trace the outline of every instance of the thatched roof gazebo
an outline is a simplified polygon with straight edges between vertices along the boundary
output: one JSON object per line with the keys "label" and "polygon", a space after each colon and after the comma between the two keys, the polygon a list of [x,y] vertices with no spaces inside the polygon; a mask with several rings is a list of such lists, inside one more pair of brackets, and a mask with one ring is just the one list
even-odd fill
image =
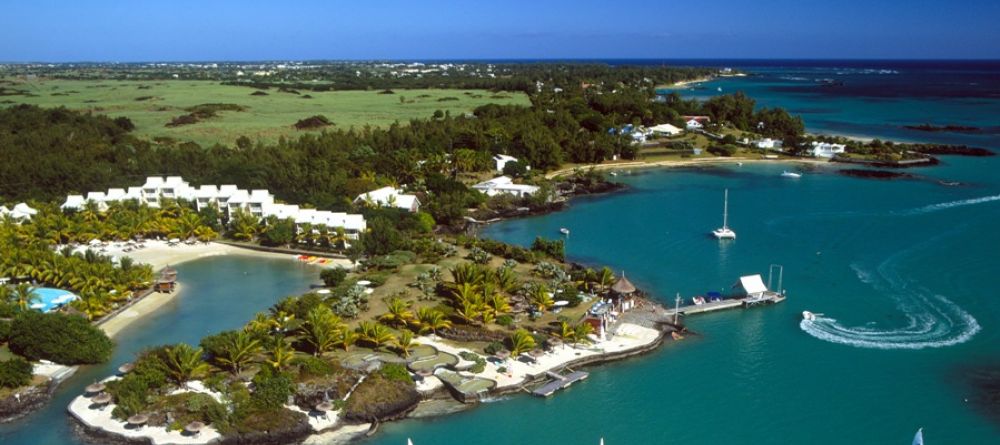
{"label": "thatched roof gazebo", "polygon": [[194,436],[198,436],[200,433],[206,426],[203,422],[197,421],[193,421],[184,426],[184,431],[188,434]]}
{"label": "thatched roof gazebo", "polygon": [[626,278],[623,271],[622,275],[611,287],[611,291],[618,295],[627,296],[633,294],[637,290],[635,286]]}

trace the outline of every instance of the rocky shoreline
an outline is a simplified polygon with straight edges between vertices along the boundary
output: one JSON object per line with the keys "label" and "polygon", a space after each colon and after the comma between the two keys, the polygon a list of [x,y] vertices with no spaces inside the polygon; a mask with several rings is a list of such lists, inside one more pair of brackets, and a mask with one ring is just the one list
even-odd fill
{"label": "rocky shoreline", "polygon": [[27,387],[4,399],[0,400],[0,424],[12,422],[28,415],[44,407],[50,401],[60,382],[55,380],[51,380],[43,384]]}

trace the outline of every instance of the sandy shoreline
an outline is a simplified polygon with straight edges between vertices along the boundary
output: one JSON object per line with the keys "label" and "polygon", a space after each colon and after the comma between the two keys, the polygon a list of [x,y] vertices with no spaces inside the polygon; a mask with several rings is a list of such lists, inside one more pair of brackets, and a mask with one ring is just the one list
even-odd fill
{"label": "sandy shoreline", "polygon": [[[138,262],[151,265],[156,272],[165,267],[203,258],[227,255],[236,255],[249,257],[282,259],[290,261],[297,261],[294,255],[251,250],[220,243],[181,244],[170,246],[162,241],[147,241],[145,248],[124,253],[124,247],[108,247],[103,254],[114,256],[127,256]],[[183,291],[183,276],[180,276],[174,292],[170,293],[153,292],[121,311],[100,322],[98,326],[110,337],[114,337],[130,324],[159,309],[169,302]],[[325,263],[327,267],[334,266],[351,267],[350,261],[332,259]]]}
{"label": "sandy shoreline", "polygon": [[663,168],[721,164],[746,163],[773,163],[821,165],[828,165],[830,161],[805,158],[764,159],[747,157],[719,157],[711,158],[653,161],[634,161],[581,165],[554,171],[544,175],[548,179],[552,179],[570,174],[577,170],[587,170],[592,169],[600,171],[621,169],[650,168],[662,167]]}

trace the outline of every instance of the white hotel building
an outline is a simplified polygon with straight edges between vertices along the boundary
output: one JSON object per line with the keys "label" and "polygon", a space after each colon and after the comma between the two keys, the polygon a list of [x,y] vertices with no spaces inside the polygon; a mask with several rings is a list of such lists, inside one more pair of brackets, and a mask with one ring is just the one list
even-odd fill
{"label": "white hotel building", "polygon": [[227,220],[235,213],[240,210],[246,211],[259,218],[276,217],[280,219],[293,219],[300,228],[307,223],[314,226],[324,225],[332,229],[343,228],[348,237],[354,239],[367,228],[366,221],[362,215],[335,212],[312,209],[303,209],[296,205],[275,203],[274,197],[267,189],[245,190],[233,185],[203,185],[195,188],[178,176],[149,177],[141,187],[130,187],[126,189],[110,189],[106,192],[91,192],[86,195],[69,195],[61,208],[65,210],[74,210],[82,208],[87,202],[95,202],[100,210],[106,209],[109,202],[134,200],[154,208],[160,207],[162,199],[183,200],[193,202],[198,211],[210,206],[216,206]]}

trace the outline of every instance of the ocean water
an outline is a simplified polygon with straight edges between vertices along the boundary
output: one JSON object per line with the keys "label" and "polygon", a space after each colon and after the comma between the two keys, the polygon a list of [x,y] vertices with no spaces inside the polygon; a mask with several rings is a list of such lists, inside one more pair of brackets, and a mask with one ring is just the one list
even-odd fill
{"label": "ocean water", "polygon": [[[630,279],[666,305],[679,293],[685,297],[728,288],[743,274],[767,274],[770,264],[784,265],[783,284],[790,298],[775,306],[690,317],[686,323],[697,333],[646,356],[593,368],[589,379],[546,400],[517,395],[452,416],[387,424],[372,443],[399,444],[411,436],[416,444],[596,444],[601,436],[610,444],[683,444],[687,445],[907,443],[922,426],[928,444],[1000,444],[1000,419],[990,417],[969,377],[973,370],[1000,364],[1000,306],[992,279],[1000,272],[1000,232],[994,229],[1000,214],[1000,158],[945,157],[941,166],[913,170],[915,180],[877,181],[839,176],[835,167],[794,167],[805,173],[798,181],[779,177],[786,165],[756,165],[624,171],[615,179],[629,185],[627,192],[575,200],[566,212],[495,224],[482,235],[527,246],[537,236],[557,237],[560,226],[572,229],[566,249],[572,260],[626,271]],[[683,93],[701,98],[742,89],[766,106],[783,106],[803,115],[809,131],[891,139],[962,143],[1000,150],[996,127],[1000,121],[1000,69],[994,64],[819,62],[796,67],[777,62],[754,67],[719,61],[755,73],[751,77],[719,79]],[[730,189],[730,223],[739,238],[722,244],[707,234],[720,225],[723,190]],[[926,133],[902,129],[900,125],[925,123],[983,126],[978,134]],[[844,80],[844,86],[829,87],[792,77]],[[815,324],[801,322],[803,309],[824,314]],[[939,181],[959,181],[962,186],[943,186]]]}
{"label": "ocean water", "polygon": [[181,294],[157,311],[127,327],[116,340],[116,349],[110,362],[104,365],[84,367],[59,387],[51,403],[40,411],[14,423],[0,425],[0,445],[76,445],[85,443],[72,434],[70,419],[65,409],[72,399],[82,393],[86,385],[114,374],[119,366],[134,359],[136,353],[148,347],[183,342],[195,345],[206,335],[243,326],[257,312],[265,310],[286,295],[295,295],[306,291],[310,285],[318,282],[318,269],[289,260],[234,256],[221,256],[202,259],[176,265],[179,279],[184,287]]}

